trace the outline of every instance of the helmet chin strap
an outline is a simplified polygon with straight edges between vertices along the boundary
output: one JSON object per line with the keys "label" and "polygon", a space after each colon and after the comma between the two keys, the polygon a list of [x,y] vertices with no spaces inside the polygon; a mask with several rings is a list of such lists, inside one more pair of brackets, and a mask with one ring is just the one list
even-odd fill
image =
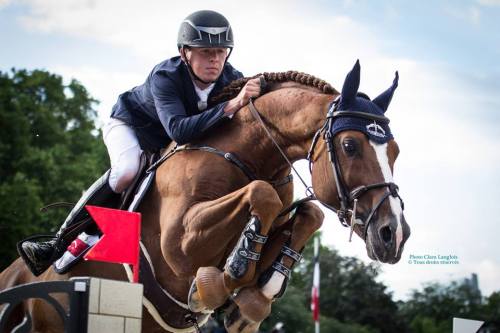
{"label": "helmet chin strap", "polygon": [[[185,47],[181,48],[182,56],[184,62],[187,66],[189,72],[195,80],[196,80],[204,84],[211,84],[217,81],[220,76],[222,73],[222,71],[216,79],[212,81],[206,81],[197,76],[192,68],[192,67],[186,56],[184,48]],[[231,54],[233,49],[231,47],[228,55],[225,60],[223,67],[224,69],[225,63],[226,65],[228,59]]]}

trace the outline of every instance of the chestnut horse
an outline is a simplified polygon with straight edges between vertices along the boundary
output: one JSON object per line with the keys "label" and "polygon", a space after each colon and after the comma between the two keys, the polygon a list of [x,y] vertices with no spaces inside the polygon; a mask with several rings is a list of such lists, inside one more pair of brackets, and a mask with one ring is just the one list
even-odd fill
{"label": "chestnut horse", "polygon": [[[402,211],[402,204],[392,179],[392,170],[398,154],[398,146],[392,138],[383,143],[374,142],[364,131],[346,128],[333,135],[336,117],[358,117],[353,111],[338,110],[339,104],[365,99],[362,103],[375,104],[385,112],[395,87],[372,101],[358,95],[359,77],[359,62],[346,78],[341,95],[325,82],[306,74],[294,72],[264,74],[267,84],[266,93],[240,111],[231,119],[192,144],[191,147],[210,146],[221,152],[229,152],[240,162],[228,163],[228,158],[203,149],[178,149],[158,167],[154,182],[138,210],[142,213],[142,248],[154,272],[154,277],[171,303],[167,310],[158,310],[144,297],[143,332],[190,332],[196,330],[196,324],[202,324],[210,312],[225,305],[225,325],[229,332],[255,332],[270,312],[272,300],[282,295],[288,281],[288,275],[308,239],[322,224],[323,214],[316,204],[306,202],[298,205],[294,214],[279,214],[293,202],[293,184],[280,181],[290,174],[291,166],[285,158],[293,162],[309,157],[312,175],[312,189],[317,200],[329,207],[337,207],[342,224],[352,224],[353,231],[365,240],[368,257],[382,262],[395,263],[401,258],[403,246],[410,233]],[[81,261],[69,274],[59,275],[50,269],[36,279],[18,258],[0,276],[0,290],[16,285],[36,281],[64,280],[74,276],[90,276],[126,280],[131,272],[119,265]],[[26,302],[25,308],[31,315],[35,332],[61,332],[61,323],[53,318],[57,316],[47,303],[35,299]],[[248,79],[240,79],[226,88],[226,100],[238,92]],[[388,118],[361,112],[371,123]],[[286,158],[279,153],[276,144],[280,146]]]}

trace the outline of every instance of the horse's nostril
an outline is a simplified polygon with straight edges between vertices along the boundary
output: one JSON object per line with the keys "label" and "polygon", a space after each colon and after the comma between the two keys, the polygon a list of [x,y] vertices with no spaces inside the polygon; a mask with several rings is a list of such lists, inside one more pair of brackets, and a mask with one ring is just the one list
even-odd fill
{"label": "horse's nostril", "polygon": [[387,244],[391,242],[392,238],[392,232],[389,226],[385,226],[380,229],[380,234],[381,238],[385,244]]}

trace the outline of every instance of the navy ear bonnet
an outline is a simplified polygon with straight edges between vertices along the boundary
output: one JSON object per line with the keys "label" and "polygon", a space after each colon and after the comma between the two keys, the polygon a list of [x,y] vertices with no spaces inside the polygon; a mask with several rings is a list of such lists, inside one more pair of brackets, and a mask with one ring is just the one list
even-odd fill
{"label": "navy ear bonnet", "polygon": [[[329,114],[336,111],[352,111],[346,115],[341,115],[343,112],[334,113],[334,120],[331,132],[332,136],[344,130],[356,130],[364,133],[373,141],[377,143],[385,143],[394,138],[388,125],[389,121],[387,118],[378,120],[369,119],[368,117],[363,117],[362,113],[370,114],[382,118],[389,105],[395,90],[398,84],[398,73],[396,72],[392,86],[373,100],[370,100],[365,94],[358,92],[360,80],[360,65],[358,60],[351,71],[348,73],[343,86],[341,95],[337,104],[332,104]],[[354,114],[360,112],[359,117]]]}

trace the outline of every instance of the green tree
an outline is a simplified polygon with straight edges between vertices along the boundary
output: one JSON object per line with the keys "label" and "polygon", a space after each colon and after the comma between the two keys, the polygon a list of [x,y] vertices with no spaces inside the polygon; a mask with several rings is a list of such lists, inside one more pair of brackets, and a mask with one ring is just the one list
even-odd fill
{"label": "green tree", "polygon": [[484,312],[484,319],[487,323],[487,327],[489,328],[491,333],[500,333],[500,291],[498,291],[493,293],[488,297],[486,299],[483,310]]}
{"label": "green tree", "polygon": [[0,246],[0,269],[4,268],[17,256],[15,245],[17,241],[33,233],[43,233],[54,232],[65,218],[67,211],[59,209],[54,209],[42,214],[39,209],[46,204],[63,201],[76,202],[84,189],[104,171],[108,163],[106,151],[95,125],[96,112],[93,108],[96,102],[79,82],[73,80],[66,86],[60,76],[39,70],[30,71],[13,69],[9,72],[0,72],[0,231],[2,242]]}
{"label": "green tree", "polygon": [[438,333],[451,332],[452,328],[452,318],[455,317],[474,319],[489,322],[490,332],[498,332],[500,327],[500,300],[499,293],[494,293],[484,302],[479,292],[470,285],[464,281],[453,281],[447,285],[436,283],[429,283],[425,284],[422,290],[413,290],[408,301],[400,303],[401,313],[409,324],[413,333],[422,333],[433,332]]}

